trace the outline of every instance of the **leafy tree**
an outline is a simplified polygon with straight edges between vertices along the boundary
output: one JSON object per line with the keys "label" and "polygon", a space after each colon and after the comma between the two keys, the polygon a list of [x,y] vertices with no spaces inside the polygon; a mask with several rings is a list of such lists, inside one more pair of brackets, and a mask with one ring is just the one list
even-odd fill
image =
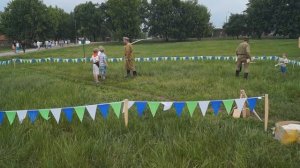
{"label": "leafy tree", "polygon": [[291,38],[296,38],[300,36],[300,1],[298,0],[272,0],[272,3],[274,7],[273,10],[273,16],[272,23],[274,24],[273,27],[275,31],[275,33],[282,35],[288,36]]}
{"label": "leafy tree", "polygon": [[6,35],[11,38],[20,40],[25,39],[45,39],[47,36],[47,28],[49,24],[46,11],[47,7],[43,3],[42,1],[38,0],[16,0],[9,2],[2,16],[2,20],[3,30]]}
{"label": "leafy tree", "polygon": [[115,37],[115,38],[119,39],[123,36],[128,36],[130,39],[139,37],[141,34],[141,28],[140,28],[142,21],[141,17],[139,12],[141,4],[141,0],[109,0],[106,2],[107,8],[106,12],[107,14],[107,22],[108,26],[112,31]]}
{"label": "leafy tree", "polygon": [[186,2],[181,2],[180,19],[180,21],[178,25],[180,30],[178,33],[180,34],[180,32],[185,33],[178,38],[176,39],[184,39],[190,37],[195,37],[199,39],[209,33],[209,23],[210,15],[206,7],[202,5],[197,4],[197,1],[188,1]]}
{"label": "leafy tree", "polygon": [[243,35],[247,34],[247,19],[245,14],[231,14],[229,18],[229,19],[228,23],[225,23],[223,27],[224,28],[226,33],[231,36],[236,36],[238,38],[239,35]]}
{"label": "leafy tree", "polygon": [[260,38],[263,33],[270,33],[288,36],[292,38],[298,37],[300,33],[300,1],[296,0],[250,0],[246,11],[248,19],[248,28],[251,33],[256,35]]}
{"label": "leafy tree", "polygon": [[141,4],[139,8],[139,15],[141,20],[142,26],[141,24],[142,32],[144,32],[144,33],[149,31],[149,25],[150,9],[150,5],[147,0],[141,0]]}
{"label": "leafy tree", "polygon": [[4,29],[3,24],[2,21],[3,23],[2,18],[2,14],[3,14],[0,10],[0,33],[1,33],[5,32],[3,31]]}
{"label": "leafy tree", "polygon": [[80,36],[88,37],[89,38],[94,40],[95,41],[97,36],[98,28],[98,20],[97,16],[98,16],[96,5],[89,1],[84,4],[80,4],[75,7],[74,12],[76,22],[77,26],[77,30]]}
{"label": "leafy tree", "polygon": [[273,12],[274,5],[272,2],[272,0],[249,0],[248,9],[247,7],[246,12],[248,16],[248,27],[251,32],[259,38],[261,38],[262,33],[269,33],[274,29],[272,24]]}
{"label": "leafy tree", "polygon": [[67,13],[62,9],[55,7],[50,6],[47,9],[49,19],[50,17],[49,22],[50,23],[48,29],[49,34],[48,35],[49,38],[53,38],[57,40],[62,39],[66,39],[71,37],[72,31],[72,19],[73,19],[70,14]]}
{"label": "leafy tree", "polygon": [[164,38],[167,42],[174,30],[175,22],[175,18],[178,13],[176,12],[175,5],[175,1],[171,0],[152,0],[150,6],[150,15],[149,19],[150,31],[150,35],[157,36]]}
{"label": "leafy tree", "polygon": [[157,36],[165,38],[166,42],[170,38],[174,38],[179,40],[183,40],[190,37],[195,37],[200,38],[209,32],[209,21],[210,15],[207,10],[207,8],[201,5],[197,4],[197,1],[188,1],[184,2],[177,0],[152,0],[150,6],[151,6],[149,22],[150,28],[150,35]]}

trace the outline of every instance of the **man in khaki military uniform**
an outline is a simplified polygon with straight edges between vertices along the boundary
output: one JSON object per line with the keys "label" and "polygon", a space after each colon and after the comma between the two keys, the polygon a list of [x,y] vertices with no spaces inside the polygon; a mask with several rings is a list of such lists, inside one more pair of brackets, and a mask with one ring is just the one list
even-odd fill
{"label": "man in khaki military uniform", "polygon": [[125,65],[126,71],[127,69],[127,76],[125,77],[129,77],[130,75],[131,70],[133,75],[133,76],[137,76],[137,73],[134,65],[133,48],[131,43],[129,43],[129,39],[128,37],[124,37],[123,39],[124,45],[125,43],[124,49]]}
{"label": "man in khaki military uniform", "polygon": [[249,39],[248,37],[244,37],[244,41],[238,45],[238,46],[236,50],[237,59],[236,66],[236,75],[238,78],[240,71],[241,73],[242,65],[243,63],[244,65],[244,78],[246,79],[248,78],[249,68],[249,64],[251,60],[250,51]]}

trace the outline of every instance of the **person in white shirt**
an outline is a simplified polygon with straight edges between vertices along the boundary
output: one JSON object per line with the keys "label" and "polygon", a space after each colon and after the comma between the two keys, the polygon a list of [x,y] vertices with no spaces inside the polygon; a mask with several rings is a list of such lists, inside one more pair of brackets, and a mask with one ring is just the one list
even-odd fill
{"label": "person in white shirt", "polygon": [[105,50],[103,46],[99,46],[99,50],[98,54],[99,58],[99,67],[101,79],[105,80],[106,78],[106,70],[108,65],[107,61],[107,57],[105,53]]}

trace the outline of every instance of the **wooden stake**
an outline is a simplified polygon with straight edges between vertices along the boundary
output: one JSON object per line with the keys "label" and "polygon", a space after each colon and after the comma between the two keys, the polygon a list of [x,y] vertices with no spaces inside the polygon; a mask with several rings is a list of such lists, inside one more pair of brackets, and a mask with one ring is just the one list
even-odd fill
{"label": "wooden stake", "polygon": [[16,64],[16,60],[14,59],[13,58],[14,67],[15,69]]}
{"label": "wooden stake", "polygon": [[265,112],[264,127],[265,131],[267,131],[268,124],[269,110],[269,103],[268,94],[265,94]]}
{"label": "wooden stake", "polygon": [[123,111],[124,115],[124,119],[126,128],[128,127],[128,99],[125,99],[124,102]]}

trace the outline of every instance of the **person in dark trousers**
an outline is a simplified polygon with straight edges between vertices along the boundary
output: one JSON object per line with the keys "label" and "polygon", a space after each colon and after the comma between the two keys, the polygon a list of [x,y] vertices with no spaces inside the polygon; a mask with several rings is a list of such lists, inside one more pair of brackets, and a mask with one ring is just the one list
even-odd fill
{"label": "person in dark trousers", "polygon": [[244,78],[246,79],[248,78],[249,70],[249,65],[251,60],[250,51],[249,39],[248,37],[244,37],[244,41],[239,44],[236,50],[237,61],[236,64],[236,77],[238,77],[240,72],[241,72],[242,68],[242,65],[244,68]]}
{"label": "person in dark trousers", "polygon": [[26,43],[24,39],[21,43],[21,48],[22,46],[23,53],[25,53],[26,47]]}

